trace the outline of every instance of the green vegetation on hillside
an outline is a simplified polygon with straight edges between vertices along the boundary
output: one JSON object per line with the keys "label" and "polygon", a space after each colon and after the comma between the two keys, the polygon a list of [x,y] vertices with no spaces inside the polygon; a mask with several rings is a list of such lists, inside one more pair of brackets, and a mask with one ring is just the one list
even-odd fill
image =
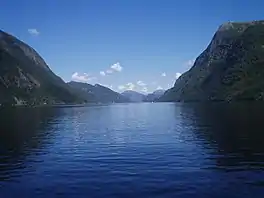
{"label": "green vegetation on hillside", "polygon": [[253,21],[255,22],[241,23],[230,23],[226,25],[222,25],[216,33],[212,41],[208,47],[196,60],[194,66],[177,80],[174,87],[166,92],[160,101],[220,101],[247,100],[264,100],[264,21]]}
{"label": "green vegetation on hillside", "polygon": [[0,31],[0,104],[23,105],[59,104],[80,103],[85,101],[78,96],[77,96],[66,83],[52,72],[45,62],[35,50],[21,41],[10,35],[4,32]]}

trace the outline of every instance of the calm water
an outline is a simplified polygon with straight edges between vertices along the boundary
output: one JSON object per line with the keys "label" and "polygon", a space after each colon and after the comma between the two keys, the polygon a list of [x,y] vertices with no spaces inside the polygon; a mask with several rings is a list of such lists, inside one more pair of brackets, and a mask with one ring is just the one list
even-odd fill
{"label": "calm water", "polygon": [[7,198],[12,197],[43,197],[47,198],[58,197],[102,197],[106,198],[117,197],[192,197],[190,196],[212,198],[223,197],[227,198],[264,197],[264,105],[250,104],[236,104],[230,105],[219,104],[207,105],[160,103],[162,104],[125,104],[68,108],[47,108],[0,110],[0,197]]}

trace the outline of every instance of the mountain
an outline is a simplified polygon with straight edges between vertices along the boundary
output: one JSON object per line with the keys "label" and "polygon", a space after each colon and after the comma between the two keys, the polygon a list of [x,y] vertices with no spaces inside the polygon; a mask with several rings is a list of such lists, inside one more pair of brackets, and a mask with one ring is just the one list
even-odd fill
{"label": "mountain", "polygon": [[71,81],[71,82],[68,83],[69,86],[74,89],[76,93],[87,100],[87,102],[93,102],[110,103],[114,102],[115,103],[120,103],[129,102],[129,99],[122,95],[108,88],[98,84],[92,85],[85,83]]}
{"label": "mountain", "polygon": [[227,101],[250,100],[264,100],[264,21],[253,21],[249,22],[238,23],[232,22],[226,23],[220,26],[209,45],[196,60],[192,68],[181,76],[175,83],[174,87],[166,92],[160,99],[160,101]]}
{"label": "mountain", "polygon": [[84,101],[74,94],[71,89],[62,79],[55,75],[37,52],[32,48],[23,42],[11,35],[0,30],[0,104],[28,104],[32,105],[39,104],[72,103],[79,103]]}
{"label": "mountain", "polygon": [[165,90],[157,90],[152,93],[145,96],[144,101],[145,102],[154,102],[160,98],[165,92]]}
{"label": "mountain", "polygon": [[135,91],[130,90],[126,90],[128,91],[124,91],[123,93],[120,93],[127,98],[130,98],[128,99],[132,102],[143,102],[146,96],[145,95]]}

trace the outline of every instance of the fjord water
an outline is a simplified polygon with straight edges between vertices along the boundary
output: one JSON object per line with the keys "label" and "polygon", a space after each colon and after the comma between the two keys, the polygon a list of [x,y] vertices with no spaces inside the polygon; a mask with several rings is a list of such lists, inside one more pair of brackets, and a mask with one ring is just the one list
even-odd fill
{"label": "fjord water", "polygon": [[190,104],[166,103],[146,104],[130,104],[94,105],[83,107],[59,108],[28,108],[6,109],[0,110],[0,197],[136,197],[226,197],[264,197],[264,107],[258,104]]}

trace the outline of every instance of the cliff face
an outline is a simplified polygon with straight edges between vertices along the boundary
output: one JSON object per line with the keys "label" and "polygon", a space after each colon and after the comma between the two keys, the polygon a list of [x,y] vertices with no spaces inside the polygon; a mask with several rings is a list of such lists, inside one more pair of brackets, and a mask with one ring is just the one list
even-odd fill
{"label": "cliff face", "polygon": [[169,90],[161,97],[160,101],[214,101],[218,100],[222,101],[239,100],[264,100],[264,21],[252,21],[254,22],[238,23],[228,23],[221,25],[207,48],[196,60],[193,67],[179,78],[175,83],[174,87]]}
{"label": "cliff face", "polygon": [[52,72],[45,62],[35,50],[26,44],[14,37],[0,30],[0,104],[39,104],[70,103],[82,102],[82,100],[77,97],[66,83]]}

